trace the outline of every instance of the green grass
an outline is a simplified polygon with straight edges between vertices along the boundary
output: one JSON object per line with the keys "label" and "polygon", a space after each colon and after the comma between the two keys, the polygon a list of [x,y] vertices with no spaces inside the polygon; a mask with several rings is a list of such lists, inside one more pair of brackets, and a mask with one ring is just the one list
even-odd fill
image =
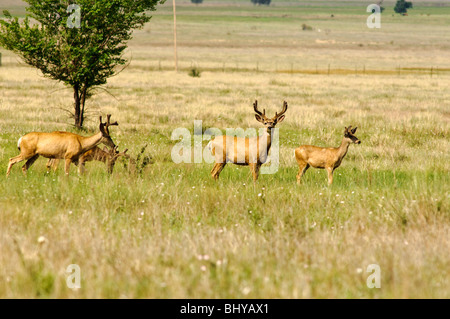
{"label": "green grass", "polygon": [[[0,297],[7,298],[449,298],[450,265],[449,136],[450,82],[447,33],[449,7],[428,7],[429,2],[418,3],[407,17],[383,15],[381,30],[367,30],[365,8],[352,2],[288,3],[267,7],[249,5],[239,0],[240,5],[216,2],[198,6],[181,3],[178,9],[179,74],[173,73],[173,59],[171,7],[167,4],[157,10],[146,28],[136,31],[128,52],[132,60],[130,66],[104,86],[113,96],[101,91],[88,101],[89,118],[84,136],[97,131],[97,114],[111,114],[120,125],[111,129],[113,140],[135,158],[146,144],[144,155],[153,159],[141,174],[129,172],[119,160],[111,177],[102,163],[86,163],[87,173],[79,177],[73,165],[69,178],[64,176],[62,165],[56,173],[46,174],[45,159],[38,159],[25,178],[21,173],[21,163],[14,166],[10,178],[4,178],[9,158],[18,155],[17,140],[29,131],[74,130],[64,110],[72,107],[72,92],[18,62],[18,58],[4,50],[0,78]],[[281,109],[283,99],[290,103],[285,120],[280,125],[280,168],[275,175],[262,175],[254,186],[249,169],[227,164],[216,183],[210,176],[211,164],[174,164],[171,157],[173,129],[183,127],[193,132],[194,120],[203,120],[203,128],[259,128],[251,109],[255,98],[269,115]],[[333,186],[327,186],[327,172],[309,168],[298,187],[296,183],[297,165],[292,153],[298,145],[338,146],[345,126],[358,126],[359,145],[352,145],[340,168],[335,171]],[[81,268],[81,289],[73,291],[66,286],[66,267],[75,263]],[[366,285],[369,264],[381,265],[381,289],[369,289]],[[201,78],[189,77],[188,70],[194,64],[202,71]],[[302,22],[315,28],[311,31],[301,31]],[[439,69],[430,75],[431,66]]]}

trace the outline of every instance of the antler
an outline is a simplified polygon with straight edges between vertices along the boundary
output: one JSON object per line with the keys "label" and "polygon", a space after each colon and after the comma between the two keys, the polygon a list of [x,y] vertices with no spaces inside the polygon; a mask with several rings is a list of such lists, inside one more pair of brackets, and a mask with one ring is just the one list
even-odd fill
{"label": "antler", "polygon": [[258,103],[256,99],[254,103],[253,102],[254,111],[259,115],[263,117],[266,117],[265,113],[265,109],[263,109],[263,112],[260,112],[257,107],[257,103]]}
{"label": "antler", "polygon": [[283,108],[280,114],[279,115],[276,111],[275,115],[275,119],[279,118],[280,117],[287,111],[288,105],[286,101],[284,101],[283,104]]}
{"label": "antler", "polygon": [[258,103],[256,99],[255,102],[253,104],[254,109],[255,113],[256,113],[261,116],[263,115],[257,108],[257,103]]}
{"label": "antler", "polygon": [[[118,148],[117,144],[115,147],[109,149],[110,156],[113,156],[119,152],[117,149],[118,149]],[[105,150],[107,150],[106,146],[104,149]]]}
{"label": "antler", "polygon": [[126,151],[127,153],[128,149],[126,149],[122,152],[119,152],[118,150],[118,146],[115,147],[115,148],[111,150],[111,156],[116,158],[122,156],[127,156]]}
{"label": "antler", "polygon": [[112,126],[118,126],[118,122],[116,120],[114,123],[110,123],[111,114],[108,114],[107,117],[107,121],[105,126],[107,127]]}

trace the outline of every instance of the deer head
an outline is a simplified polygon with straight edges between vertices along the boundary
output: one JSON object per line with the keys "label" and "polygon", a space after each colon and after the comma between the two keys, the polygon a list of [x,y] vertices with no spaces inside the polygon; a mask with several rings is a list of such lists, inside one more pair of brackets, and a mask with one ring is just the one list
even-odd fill
{"label": "deer head", "polygon": [[122,156],[129,157],[129,155],[125,153],[129,150],[127,149],[126,148],[123,152],[119,152],[117,146],[116,146],[110,150],[109,153],[109,157],[107,167],[108,165],[108,173],[112,174],[115,164],[118,158]]}
{"label": "deer head", "polygon": [[285,117],[284,113],[285,113],[288,107],[288,105],[286,101],[284,101],[282,110],[279,114],[276,112],[274,117],[272,118],[268,118],[265,114],[265,109],[263,109],[263,112],[259,112],[257,104],[257,100],[256,99],[253,105],[254,109],[254,110],[256,114],[255,115],[256,120],[260,122],[266,127],[268,132],[273,128],[279,123],[283,121]]}
{"label": "deer head", "polygon": [[108,114],[107,117],[107,122],[105,123],[102,122],[102,116],[99,117],[100,124],[99,128],[101,133],[102,133],[102,143],[106,144],[108,146],[113,149],[115,148],[115,145],[110,136],[109,130],[109,126],[118,126],[118,125],[117,121],[113,123],[110,123],[111,114]]}
{"label": "deer head", "polygon": [[353,129],[352,130],[350,125],[349,127],[345,127],[344,134],[344,138],[348,139],[350,143],[359,144],[362,142],[354,135],[357,129],[357,127],[356,127]]}

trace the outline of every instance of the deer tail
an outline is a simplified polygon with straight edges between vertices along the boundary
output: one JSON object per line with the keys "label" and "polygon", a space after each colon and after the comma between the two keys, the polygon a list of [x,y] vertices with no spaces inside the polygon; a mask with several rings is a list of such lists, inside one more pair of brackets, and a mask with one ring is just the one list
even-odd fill
{"label": "deer tail", "polygon": [[22,139],[22,137],[20,137],[18,141],[18,142],[17,146],[19,151],[21,150],[20,146]]}
{"label": "deer tail", "polygon": [[210,151],[212,155],[216,155],[215,154],[212,144],[212,139],[207,145],[207,147]]}

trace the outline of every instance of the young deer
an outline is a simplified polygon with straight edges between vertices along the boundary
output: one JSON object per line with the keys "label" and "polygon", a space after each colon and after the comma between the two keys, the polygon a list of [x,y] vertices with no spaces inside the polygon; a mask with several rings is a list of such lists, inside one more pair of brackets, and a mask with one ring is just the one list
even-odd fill
{"label": "young deer", "polygon": [[253,105],[256,120],[262,123],[266,128],[265,134],[257,137],[216,136],[209,144],[212,154],[215,158],[215,164],[211,172],[211,176],[216,180],[226,164],[231,163],[239,165],[249,166],[252,173],[254,182],[258,179],[260,167],[266,162],[272,141],[271,136],[272,130],[276,125],[284,120],[286,111],[288,107],[287,101],[283,103],[283,107],[281,113],[276,113],[273,118],[266,117],[264,109],[261,113],[257,107],[257,100]]}
{"label": "young deer", "polygon": [[[89,137],[84,137],[70,132],[56,131],[51,133],[35,132],[28,133],[20,138],[18,142],[18,147],[20,155],[10,158],[6,176],[9,176],[12,166],[17,163],[26,160],[22,168],[24,175],[28,169],[37,159],[40,156],[57,159],[65,159],[65,175],[69,174],[70,163],[78,161],[80,156],[102,142],[113,149],[115,145],[110,136],[109,131],[109,126],[118,125],[118,122],[110,123],[110,119],[111,115],[107,115],[107,122],[103,124],[101,115],[99,128],[100,132]],[[83,173],[84,165],[78,165],[78,172]]]}
{"label": "young deer", "polygon": [[328,173],[328,184],[331,185],[333,181],[333,171],[339,167],[348,150],[349,145],[353,143],[358,145],[362,142],[354,135],[357,129],[357,126],[352,130],[350,126],[345,128],[343,140],[338,148],[325,148],[309,145],[304,145],[295,149],[295,156],[299,166],[299,171],[297,177],[297,183],[300,184],[303,175],[310,166],[317,168],[326,169]]}
{"label": "young deer", "polygon": [[[118,158],[122,156],[129,158],[131,157],[125,153],[129,150],[126,148],[124,152],[120,152],[117,150],[117,146],[110,150],[108,150],[105,146],[102,150],[97,146],[92,149],[84,153],[79,157],[78,161],[74,162],[75,165],[82,165],[84,166],[86,162],[91,161],[99,161],[105,163],[107,166],[108,173],[112,174],[116,162]],[[48,173],[52,167],[55,172],[57,170],[60,160],[55,158],[51,158],[47,161],[46,168]]]}

